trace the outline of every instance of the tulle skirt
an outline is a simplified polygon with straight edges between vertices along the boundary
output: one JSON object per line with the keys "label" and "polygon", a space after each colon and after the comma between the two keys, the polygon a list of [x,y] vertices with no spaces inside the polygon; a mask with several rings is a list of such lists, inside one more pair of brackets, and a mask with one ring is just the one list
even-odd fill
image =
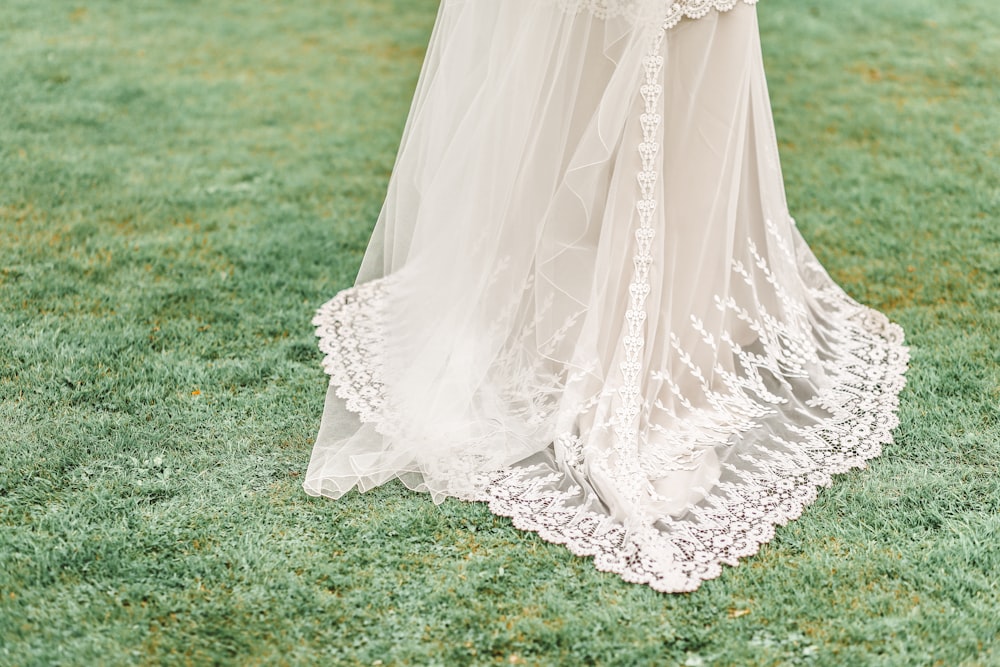
{"label": "tulle skirt", "polygon": [[395,479],[440,501],[447,497],[488,502],[492,511],[582,556],[593,556],[597,567],[666,592],[689,591],[772,538],[775,525],[796,517],[833,475],[866,464],[890,438],[908,357],[901,329],[836,286],[804,243],[786,205],[753,5],[732,0],[668,3],[637,0],[444,0],[440,10],[384,205],[354,287],[341,292],[319,310],[315,322],[332,384],[304,486],[308,493],[335,498]]}

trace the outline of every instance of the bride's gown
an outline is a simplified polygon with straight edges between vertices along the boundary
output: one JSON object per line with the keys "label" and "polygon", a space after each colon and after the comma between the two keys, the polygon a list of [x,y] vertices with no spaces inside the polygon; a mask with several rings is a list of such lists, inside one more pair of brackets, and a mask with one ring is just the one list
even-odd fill
{"label": "bride's gown", "polygon": [[315,320],[332,385],[305,482],[307,492],[337,498],[355,487],[363,491],[394,478],[439,500],[449,497],[485,501],[494,513],[594,561],[598,568],[666,592],[689,591],[772,538],[775,526],[797,517],[835,473],[862,466],[889,441],[908,357],[900,328],[843,293],[814,258],[787,211],[753,3],[728,0],[443,0],[384,206],[355,285],[322,307]]}

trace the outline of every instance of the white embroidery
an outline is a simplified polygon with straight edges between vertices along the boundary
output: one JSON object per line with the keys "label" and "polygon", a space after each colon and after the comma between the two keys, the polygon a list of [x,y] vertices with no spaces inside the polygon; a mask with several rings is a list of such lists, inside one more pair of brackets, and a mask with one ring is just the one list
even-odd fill
{"label": "white embroidery", "polygon": [[730,11],[742,2],[749,5],[756,5],[759,0],[664,0],[665,10],[663,24],[664,29],[670,29],[684,19],[696,19],[704,17],[713,11],[723,12]]}
{"label": "white embroidery", "polygon": [[549,0],[568,13],[579,13],[588,12],[600,19],[620,18],[639,23],[656,23],[666,29],[674,27],[684,19],[693,19],[702,18],[712,11],[729,11],[742,2],[749,4],[756,4],[758,0]]}
{"label": "white embroidery", "polygon": [[664,33],[659,32],[649,53],[644,60],[645,82],[640,88],[645,107],[640,119],[643,135],[639,148],[642,166],[638,178],[640,197],[637,206],[639,225],[635,233],[636,249],[633,278],[629,286],[629,307],[625,314],[627,335],[623,339],[625,357],[620,365],[623,381],[619,393],[620,405],[616,412],[615,428],[616,442],[613,450],[614,462],[608,460],[605,465],[614,477],[621,491],[633,503],[637,503],[644,487],[639,481],[645,477],[638,458],[638,433],[640,426],[642,399],[640,391],[641,385],[642,360],[648,316],[644,306],[650,291],[649,273],[653,260],[650,250],[655,234],[652,224],[656,210],[657,158],[660,146],[659,133],[662,117],[657,111],[663,90],[658,78],[665,60],[660,52]]}
{"label": "white embroidery", "polygon": [[381,421],[384,392],[381,351],[384,347],[382,303],[387,281],[382,280],[368,283],[340,292],[318,310],[312,322],[316,329],[320,349],[324,354],[323,369],[330,377],[330,384],[335,390],[336,396],[343,400],[350,411],[357,413],[362,421],[372,423]]}

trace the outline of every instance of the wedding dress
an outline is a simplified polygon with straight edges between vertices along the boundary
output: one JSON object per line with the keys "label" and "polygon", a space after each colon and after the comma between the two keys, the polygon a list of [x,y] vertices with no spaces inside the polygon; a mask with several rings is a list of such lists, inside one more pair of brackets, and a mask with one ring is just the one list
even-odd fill
{"label": "wedding dress", "polygon": [[759,44],[756,8],[749,0],[443,0],[385,201],[354,287],[341,292],[320,309],[314,321],[332,384],[304,485],[308,493],[335,498],[395,479],[440,501],[448,497],[484,502],[517,526],[593,559],[597,568],[665,592],[690,591],[773,537],[774,527],[798,516],[835,474],[862,466],[890,441],[908,358],[901,328],[844,294],[810,253],[787,210]]}

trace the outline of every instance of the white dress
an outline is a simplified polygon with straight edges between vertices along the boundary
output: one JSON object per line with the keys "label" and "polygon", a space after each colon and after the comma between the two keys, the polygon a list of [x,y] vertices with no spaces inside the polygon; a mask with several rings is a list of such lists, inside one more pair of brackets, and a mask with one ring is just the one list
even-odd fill
{"label": "white dress", "polygon": [[787,211],[753,3],[730,0],[443,0],[383,208],[355,284],[320,309],[315,320],[331,383],[323,420],[304,484],[307,493],[335,498],[395,479],[440,501],[447,497],[487,502],[492,511],[624,578],[666,592],[690,591],[772,538],[775,526],[797,517],[834,475],[862,465],[890,441],[908,357],[900,327],[846,295],[817,263]]}

